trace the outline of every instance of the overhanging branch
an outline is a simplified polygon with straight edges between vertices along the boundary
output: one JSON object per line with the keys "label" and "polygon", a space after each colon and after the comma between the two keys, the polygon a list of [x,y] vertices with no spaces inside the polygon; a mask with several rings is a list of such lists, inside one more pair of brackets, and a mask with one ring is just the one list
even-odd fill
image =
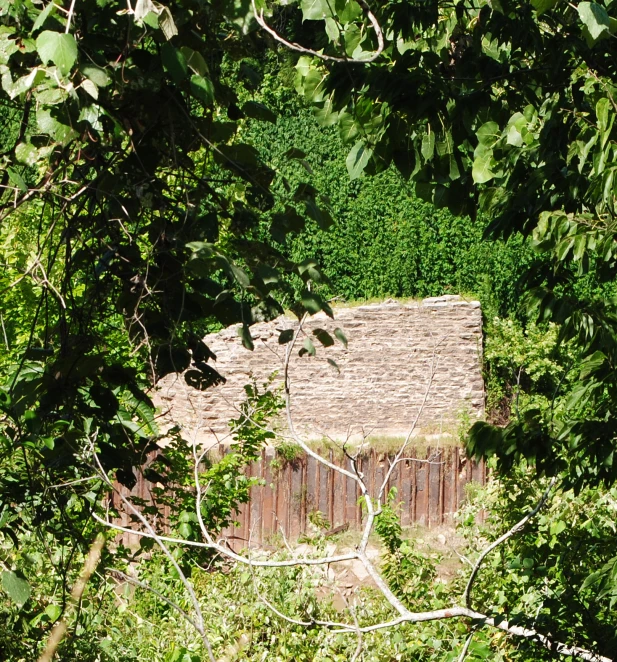
{"label": "overhanging branch", "polygon": [[252,0],[252,5],[255,18],[259,25],[278,42],[284,45],[291,50],[315,57],[325,61],[344,63],[364,64],[374,62],[382,53],[385,47],[383,32],[378,21],[368,5],[364,0],[357,0],[365,15],[370,22],[375,32],[377,38],[378,46],[377,50],[367,58],[363,59],[358,59],[346,57],[330,56],[287,40],[280,35],[271,27],[267,23],[264,17],[263,9],[258,11],[254,0]]}

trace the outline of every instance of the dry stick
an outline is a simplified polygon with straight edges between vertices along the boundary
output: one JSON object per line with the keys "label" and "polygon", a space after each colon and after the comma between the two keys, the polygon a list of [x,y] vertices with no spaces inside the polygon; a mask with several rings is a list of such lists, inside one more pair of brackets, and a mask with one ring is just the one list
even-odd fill
{"label": "dry stick", "polygon": [[472,630],[466,640],[460,655],[458,659],[458,662],[464,662],[464,660],[467,654],[470,645],[472,640],[475,633],[475,629],[472,629]]}
{"label": "dry stick", "polygon": [[524,528],[528,521],[536,515],[546,503],[550,493],[556,482],[556,477],[554,477],[537,505],[509,530],[491,544],[481,553],[474,566],[463,595],[464,601],[467,607],[471,609],[471,589],[481,565],[486,557],[491,551]]}
{"label": "dry stick", "polygon": [[[98,534],[91,546],[88,555],[85,559],[81,574],[73,586],[70,597],[72,605],[79,604],[88,581],[96,568],[98,564],[105,541],[103,534]],[[63,618],[56,622],[50,633],[45,649],[39,658],[38,662],[51,662],[56,652],[59,645],[66,634],[68,628],[66,614]]]}
{"label": "dry stick", "polygon": [[378,59],[385,47],[383,33],[379,23],[367,4],[364,0],[357,0],[364,13],[372,25],[376,34],[378,42],[378,48],[369,58],[363,59],[357,59],[345,57],[330,56],[302,46],[298,43],[289,41],[285,39],[266,23],[263,8],[258,12],[255,4],[255,0],[252,0],[252,4],[254,16],[259,25],[278,42],[295,51],[313,56],[325,61],[363,64],[373,62]]}

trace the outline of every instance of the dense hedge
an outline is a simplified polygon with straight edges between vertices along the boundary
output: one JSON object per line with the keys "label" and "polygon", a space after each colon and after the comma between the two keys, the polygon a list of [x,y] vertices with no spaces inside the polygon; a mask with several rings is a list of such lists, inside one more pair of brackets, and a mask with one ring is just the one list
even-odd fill
{"label": "dense hedge", "polygon": [[[289,235],[284,251],[295,260],[315,257],[331,281],[330,294],[349,300],[388,297],[421,297],[453,292],[481,297],[486,314],[511,314],[517,310],[523,288],[518,281],[527,264],[536,257],[525,240],[519,237],[507,242],[488,242],[482,239],[485,221],[463,217],[456,217],[416,198],[408,184],[393,167],[373,177],[350,181],[345,164],[347,149],[333,127],[320,127],[308,108],[303,107],[294,93],[277,86],[277,77],[266,78],[262,99],[270,106],[279,105],[279,114],[276,124],[250,120],[244,131],[243,139],[256,147],[265,159],[284,174],[291,192],[302,181],[310,182],[329,199],[335,226],[325,233],[312,223],[299,235]],[[304,164],[284,156],[290,148],[298,148],[307,154]]]}

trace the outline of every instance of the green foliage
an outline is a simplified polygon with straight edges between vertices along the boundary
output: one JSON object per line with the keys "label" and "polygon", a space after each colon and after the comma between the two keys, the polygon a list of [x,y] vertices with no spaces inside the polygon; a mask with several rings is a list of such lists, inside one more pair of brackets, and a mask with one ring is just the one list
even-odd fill
{"label": "green foliage", "polygon": [[[457,214],[486,215],[490,220],[486,233],[492,237],[530,236],[540,259],[524,268],[528,315],[560,325],[560,338],[574,342],[581,355],[578,385],[559,417],[560,425],[547,426],[540,413],[527,412],[525,419],[504,432],[489,426],[476,427],[476,451],[501,454],[506,467],[515,455],[544,457],[537,467],[554,473],[567,468],[571,485],[612,484],[617,478],[614,450],[617,426],[614,397],[617,392],[617,312],[614,295],[617,258],[614,217],[616,200],[615,103],[617,87],[615,28],[610,2],[552,3],[511,0],[497,3],[486,1],[445,6],[433,1],[414,6],[389,1],[379,7],[375,15],[385,39],[383,52],[369,63],[366,57],[377,50],[377,32],[366,9],[352,17],[341,4],[317,21],[302,42],[335,57],[328,60],[303,54],[296,63],[296,88],[314,107],[322,124],[337,127],[349,153],[354,175],[382,173],[393,163],[421,198]],[[336,60],[352,32],[360,37],[354,49],[355,61]],[[288,21],[287,35],[299,39],[297,23]],[[292,8],[279,9],[280,13],[301,16],[303,8]]]}
{"label": "green foliage", "polygon": [[[534,457],[537,471],[565,475],[563,493],[523,534],[496,552],[474,597],[492,616],[509,618],[614,656],[614,494],[587,487],[617,480],[614,448],[617,437],[617,313],[611,295],[617,270],[615,243],[615,49],[610,4],[537,2],[383,3],[375,10],[386,40],[383,53],[367,64],[379,41],[364,3],[292,2],[265,12],[278,28],[344,61],[329,64],[303,55],[295,65],[295,89],[315,107],[314,120],[252,62],[263,48],[249,3],[137,3],[134,9],[87,0],[62,13],[56,5],[0,1],[0,106],[3,150],[0,156],[0,286],[3,290],[0,404],[0,520],[3,606],[8,626],[0,634],[2,657],[34,658],[53,621],[60,617],[105,490],[92,473],[92,454],[127,487],[160,438],[148,389],[162,375],[182,371],[189,386],[204,389],[224,379],[207,361],[215,358],[201,339],[206,330],[238,322],[243,346],[253,348],[250,326],[290,308],[297,314],[331,312],[328,297],[415,296],[465,290],[481,297],[490,316],[516,311],[523,290],[529,290],[528,313],[560,328],[497,326],[489,353],[495,387],[513,398],[517,416],[504,428],[478,423],[471,434],[470,451],[479,456],[493,455],[517,479],[492,504],[503,526],[538,496],[519,460]],[[218,654],[254,659],[348,660],[356,643],[340,634],[278,622],[249,589],[258,586],[295,618],[337,617],[332,605],[318,598],[324,582],[305,568],[273,573],[210,572],[197,565],[204,557],[174,552],[193,574]],[[233,426],[233,452],[193,473],[185,471],[195,451],[179,435],[154,470],[162,499],[173,505],[172,526],[188,538],[198,536],[195,487],[204,486],[199,512],[213,532],[230,523],[253,483],[244,471],[270,436],[260,424],[279,407],[275,396],[249,386],[247,406]],[[91,587],[98,600],[84,603],[62,651],[63,659],[196,659],[195,634],[176,612],[153,597],[123,602],[132,619],[116,615],[116,585],[103,577]],[[401,599],[420,608],[448,605],[452,596],[435,579],[435,568],[404,537],[391,501],[379,516],[377,528],[386,546],[384,574]],[[466,624],[438,623],[370,634],[365,659],[455,660],[468,631]],[[480,632],[470,649],[470,659],[543,659],[532,643],[515,651],[499,637]],[[137,570],[186,606],[170,567],[155,554]],[[356,608],[361,624],[391,616],[383,602],[367,592]],[[513,237],[498,249],[483,242],[484,235]],[[334,341],[328,334],[315,334],[325,348]],[[315,343],[308,338],[301,352],[315,354]],[[558,404],[550,392],[566,385]],[[419,206],[414,194],[435,207]]]}
{"label": "green foliage", "polygon": [[572,382],[574,359],[572,352],[559,341],[558,328],[553,324],[539,326],[530,321],[525,328],[516,320],[495,318],[486,325],[486,336],[484,354],[487,396],[487,405],[489,419],[499,423],[507,423],[512,416],[520,417],[530,410],[537,410],[548,419],[554,417],[563,407],[565,398],[572,389]]}
{"label": "green foliage", "polygon": [[286,441],[281,441],[276,444],[276,454],[282,463],[287,464],[292,464],[298,460],[304,453],[301,447],[297,443]]}
{"label": "green foliage", "polygon": [[[88,547],[80,544],[81,539],[92,540],[95,534],[92,524],[79,531],[79,540],[72,540],[70,534],[77,536],[77,526],[83,526],[85,518],[79,516],[80,500],[74,496],[64,506],[56,524],[68,529],[64,538],[56,533],[46,533],[38,520],[24,521],[24,514],[20,517],[6,506],[0,511],[0,563],[2,567],[0,589],[0,618],[4,626],[0,629],[0,657],[8,662],[19,662],[38,658],[55,623],[61,618],[67,618],[71,637],[63,642],[59,651],[60,659],[71,661],[94,659],[102,652],[99,646],[108,616],[100,607],[112,603],[113,588],[98,573],[91,577],[78,610],[68,610],[70,586],[78,579]],[[126,550],[119,546],[114,551],[104,550],[100,570],[114,563],[122,563],[121,558],[126,558]]]}
{"label": "green foliage", "polygon": [[[208,330],[239,322],[243,345],[252,347],[250,325],[282,313],[281,301],[301,314],[330,308],[317,294],[306,294],[320,274],[318,266],[297,265],[281,254],[271,236],[254,237],[260,219],[273,219],[275,202],[281,204],[280,194],[270,188],[278,174],[240,136],[245,116],[272,122],[272,110],[240,99],[234,88],[252,85],[239,70],[226,75],[224,66],[263,49],[263,42],[247,36],[239,21],[244,8],[178,2],[164,7],[147,3],[129,11],[115,2],[101,4],[91,0],[62,13],[54,4],[0,2],[0,110],[3,144],[0,156],[0,344],[0,493],[3,503],[14,503],[19,518],[65,537],[55,513],[64,513],[63,495],[47,487],[70,482],[83,502],[82,518],[89,518],[92,456],[95,451],[104,469],[131,489],[138,471],[161,440],[150,391],[159,377],[181,371],[188,386],[202,390],[224,380],[210,363],[215,357],[201,339]],[[263,439],[255,430],[210,478],[221,488],[230,474],[238,475]],[[296,219],[327,218],[327,209],[309,184],[298,198],[286,192],[283,202]],[[287,281],[293,277],[304,283],[296,298]],[[238,421],[237,438],[246,433],[244,421]]]}
{"label": "green foliage", "polygon": [[397,489],[392,487],[376,521],[375,531],[383,543],[386,549],[382,559],[381,567],[384,577],[392,590],[410,609],[417,610],[437,609],[442,607],[439,597],[444,594],[443,585],[436,581],[435,560],[417,550],[413,540],[404,540],[396,501]]}
{"label": "green foliage", "polygon": [[[536,258],[527,242],[519,237],[503,243],[485,241],[483,234],[488,224],[486,220],[454,216],[445,210],[439,210],[417,198],[412,188],[393,167],[373,177],[350,181],[344,163],[345,147],[335,127],[320,127],[312,112],[300,101],[285,95],[284,86],[286,64],[271,60],[261,67],[265,73],[258,97],[277,109],[279,114],[276,126],[249,122],[243,132],[243,139],[255,146],[284,176],[276,186],[293,191],[304,182],[309,171],[314,185],[328,201],[335,223],[326,233],[313,221],[299,235],[288,235],[281,250],[297,262],[313,259],[320,264],[328,280],[318,285],[325,294],[351,301],[370,298],[435,296],[445,293],[466,293],[479,297],[489,315],[516,314],[524,291],[521,277]],[[289,158],[288,153],[293,150],[297,158]]]}
{"label": "green foliage", "polygon": [[[585,489],[577,495],[572,491],[558,489],[545,507],[523,530],[495,549],[485,561],[473,589],[473,607],[496,616],[550,633],[555,639],[584,642],[579,644],[612,659],[617,650],[611,601],[614,584],[610,574],[617,551],[615,544],[615,490]],[[459,514],[463,529],[471,547],[480,550],[512,526],[539,502],[543,487],[532,480],[533,472],[521,465],[511,475],[494,482]],[[516,659],[534,659],[526,643],[521,643]],[[485,523],[478,528],[480,508],[490,515]]]}

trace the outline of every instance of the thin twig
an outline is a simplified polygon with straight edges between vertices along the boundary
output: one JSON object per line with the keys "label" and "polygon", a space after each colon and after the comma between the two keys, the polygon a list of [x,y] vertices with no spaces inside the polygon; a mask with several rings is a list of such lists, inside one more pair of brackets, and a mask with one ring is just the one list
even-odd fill
{"label": "thin twig", "polygon": [[475,629],[472,629],[466,640],[462,650],[458,659],[458,662],[464,662],[464,660],[467,654],[470,645],[472,640],[475,633]]}
{"label": "thin twig", "polygon": [[378,41],[378,49],[366,59],[356,59],[348,57],[340,57],[327,55],[301,45],[295,42],[288,41],[281,36],[272,28],[266,22],[263,9],[258,11],[254,0],[252,0],[252,4],[254,16],[259,25],[277,41],[290,49],[304,54],[311,55],[325,61],[336,62],[341,62],[355,64],[364,64],[373,62],[379,58],[385,47],[384,37],[380,24],[364,0],[356,0],[373,27]]}
{"label": "thin twig", "polygon": [[471,608],[471,591],[473,584],[481,565],[488,554],[498,546],[523,529],[529,520],[537,514],[545,504],[554,485],[557,479],[554,477],[537,505],[530,511],[518,522],[490,545],[482,552],[476,561],[464,592],[463,597],[465,603],[468,608]]}

